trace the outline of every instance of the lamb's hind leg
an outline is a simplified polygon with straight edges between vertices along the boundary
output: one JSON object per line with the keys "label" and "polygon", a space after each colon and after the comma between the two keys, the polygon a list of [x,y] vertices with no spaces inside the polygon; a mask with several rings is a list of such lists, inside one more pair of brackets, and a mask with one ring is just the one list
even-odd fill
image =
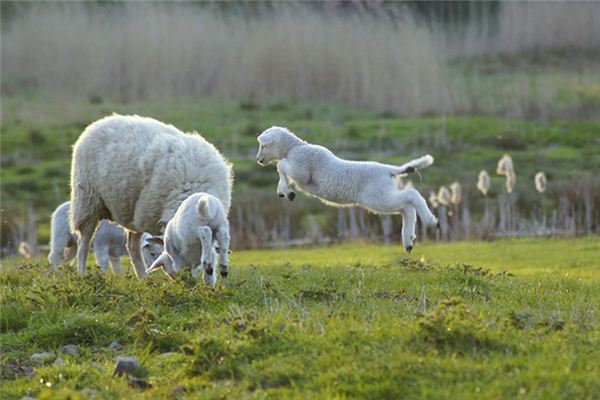
{"label": "lamb's hind leg", "polygon": [[412,206],[421,220],[426,225],[436,225],[438,221],[427,205],[425,200],[418,191],[411,187],[401,191],[391,190],[377,196],[368,196],[370,198],[362,199],[362,203],[368,208],[376,212],[383,213],[398,213],[404,211],[407,207]]}
{"label": "lamb's hind leg", "polygon": [[402,232],[402,239],[403,245],[406,251],[410,253],[413,247],[413,243],[416,237],[415,233],[416,221],[416,217],[417,217],[415,208],[411,206],[407,206],[401,213],[403,221]]}

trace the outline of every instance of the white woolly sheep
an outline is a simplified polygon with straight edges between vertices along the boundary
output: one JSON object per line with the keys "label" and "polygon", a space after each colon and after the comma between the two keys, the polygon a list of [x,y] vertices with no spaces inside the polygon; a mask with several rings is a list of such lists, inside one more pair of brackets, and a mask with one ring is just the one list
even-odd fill
{"label": "white woolly sheep", "polygon": [[275,126],[266,130],[258,136],[259,148],[256,161],[262,165],[277,161],[279,180],[277,191],[278,195],[293,201],[295,194],[289,184],[293,184],[300,190],[310,196],[318,198],[325,204],[338,207],[359,206],[377,214],[401,214],[403,218],[402,238],[404,247],[408,252],[412,251],[417,213],[425,225],[437,225],[437,219],[429,209],[425,200],[412,186],[401,191],[397,189],[396,177],[405,175],[418,169],[425,168],[433,163],[433,157],[428,155],[399,166],[388,165],[374,162],[352,161],[340,159],[324,147],[307,143],[285,128]]}
{"label": "white woolly sheep", "polygon": [[74,145],[71,175],[71,203],[70,225],[78,235],[78,270],[83,275],[90,240],[96,226],[101,219],[110,219],[127,229],[127,248],[138,278],[145,277],[146,271],[140,252],[140,240],[143,231],[156,235],[161,233],[182,202],[193,193],[202,192],[209,193],[218,197],[227,213],[231,203],[232,167],[213,145],[197,134],[185,134],[174,127],[150,118],[115,115],[98,120],[87,127]]}
{"label": "white woolly sheep", "polygon": [[462,192],[460,183],[456,182],[453,182],[450,186],[451,196],[450,200],[451,204],[456,205],[457,205],[461,202],[462,198]]}
{"label": "white woolly sheep", "polygon": [[186,265],[192,267],[192,276],[197,277],[203,270],[205,283],[214,286],[216,282],[216,274],[214,270],[216,259],[216,243],[219,247],[219,262],[221,275],[224,279],[227,275],[229,244],[229,225],[226,213],[219,199],[209,194],[203,193],[195,193],[182,202],[175,215],[167,225],[164,238],[165,250],[154,262],[147,271],[148,273],[162,267],[165,272],[171,276],[178,272]]}
{"label": "white woolly sheep", "polygon": [[[97,264],[101,267],[102,271],[107,272],[109,260],[114,274],[119,274],[121,269],[121,257],[127,254],[125,243],[126,239],[125,233],[122,227],[110,223],[106,220],[102,220],[94,234],[92,242],[92,247],[94,251]],[[77,235],[70,230],[68,222],[68,215],[71,203],[67,201],[56,208],[51,217],[51,240],[50,245],[51,251],[47,259],[56,272],[58,265],[71,261],[75,257],[77,249]],[[162,247],[155,244],[148,244],[143,247],[141,252],[145,263],[149,266],[158,256],[162,251]]]}

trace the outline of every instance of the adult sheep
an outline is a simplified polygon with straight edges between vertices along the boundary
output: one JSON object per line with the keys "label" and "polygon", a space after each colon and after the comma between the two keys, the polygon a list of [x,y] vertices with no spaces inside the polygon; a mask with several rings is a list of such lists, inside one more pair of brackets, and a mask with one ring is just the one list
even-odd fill
{"label": "adult sheep", "polygon": [[127,229],[127,249],[139,279],[146,275],[140,252],[140,239],[143,232],[160,234],[181,203],[194,192],[210,193],[219,199],[228,214],[230,206],[233,177],[231,165],[212,144],[196,133],[188,134],[154,119],[137,116],[112,115],[96,121],[87,127],[74,145],[71,175],[71,203],[70,226],[79,235],[77,257],[79,274],[84,274],[87,254],[91,238],[98,222],[104,218],[115,222]]}

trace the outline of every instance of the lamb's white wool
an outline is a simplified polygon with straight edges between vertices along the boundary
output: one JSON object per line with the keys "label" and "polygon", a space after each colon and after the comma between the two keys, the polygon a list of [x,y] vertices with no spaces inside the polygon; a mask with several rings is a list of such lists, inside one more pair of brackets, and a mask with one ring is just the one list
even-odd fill
{"label": "lamb's white wool", "polygon": [[228,272],[229,234],[229,225],[226,212],[223,207],[220,200],[214,196],[204,193],[195,193],[182,202],[174,216],[167,225],[164,238],[165,249],[161,256],[149,267],[147,273],[162,267],[165,272],[171,276],[178,272],[185,266],[191,267],[193,276],[197,276],[203,270],[205,283],[215,286],[216,280],[216,274],[214,270],[216,259],[216,243],[219,247],[219,261],[221,277],[226,277]]}
{"label": "lamb's white wool", "polygon": [[52,214],[51,219],[50,253],[48,257],[48,260],[51,266],[56,270],[60,264],[71,261],[75,257],[77,249],[77,236],[70,230],[68,217],[70,206],[70,202],[65,202],[57,207]]}
{"label": "lamb's white wool", "polygon": [[490,179],[489,175],[486,170],[481,170],[478,176],[477,187],[478,190],[486,197],[490,187]]}
{"label": "lamb's white wool", "polygon": [[231,200],[232,178],[232,167],[213,145],[197,134],[185,134],[174,127],[150,118],[114,115],[99,120],[87,127],[74,146],[71,176],[71,194],[72,208],[70,225],[79,236],[78,261],[79,273],[84,273],[87,250],[93,232],[98,222],[104,218],[114,221],[127,229],[127,248],[138,277],[145,277],[146,271],[140,252],[140,239],[143,231],[159,235],[174,215],[180,204],[193,193],[204,192],[214,195],[222,202],[224,209],[228,212]]}
{"label": "lamb's white wool", "polygon": [[[102,220],[93,236],[92,245],[97,263],[101,268],[103,272],[107,272],[109,261],[114,274],[120,273],[121,267],[121,257],[127,254],[126,245],[126,236],[123,228],[106,220]],[[53,213],[51,219],[51,239],[50,246],[51,250],[48,259],[52,267],[56,270],[60,264],[71,261],[75,257],[77,249],[77,235],[71,231],[68,222],[68,215],[70,207],[70,202],[66,202],[58,206]],[[148,246],[142,249],[142,255],[148,266],[158,257],[162,251],[162,246],[152,245],[156,247]]]}
{"label": "lamb's white wool", "polygon": [[455,205],[457,205],[461,202],[462,198],[462,194],[461,187],[460,183],[456,182],[453,182],[450,186],[451,195],[450,202]]}
{"label": "lamb's white wool", "polygon": [[259,147],[257,158],[259,164],[264,165],[277,161],[279,180],[277,192],[280,197],[286,197],[291,201],[296,196],[289,184],[294,185],[307,195],[318,198],[326,204],[339,207],[350,206],[359,206],[380,214],[391,214],[400,213],[403,218],[403,244],[406,250],[411,251],[413,238],[408,238],[416,222],[415,211],[426,225],[437,225],[437,219],[430,211],[424,198],[412,187],[399,191],[395,178],[433,164],[433,157],[427,155],[400,166],[388,165],[374,162],[352,161],[340,159],[324,147],[307,143],[285,128],[273,127],[266,130],[258,136]]}
{"label": "lamb's white wool", "polygon": [[547,181],[546,176],[544,172],[541,171],[536,174],[534,179],[535,183],[536,190],[540,193],[544,193],[546,189],[547,183]]}
{"label": "lamb's white wool", "polygon": [[450,192],[447,187],[443,186],[441,186],[438,191],[437,198],[438,202],[442,205],[449,205],[451,202],[451,196]]}
{"label": "lamb's white wool", "polygon": [[141,252],[144,264],[148,268],[162,253],[164,249],[164,242],[162,237],[158,236],[155,237],[147,232],[143,232],[141,239]]}

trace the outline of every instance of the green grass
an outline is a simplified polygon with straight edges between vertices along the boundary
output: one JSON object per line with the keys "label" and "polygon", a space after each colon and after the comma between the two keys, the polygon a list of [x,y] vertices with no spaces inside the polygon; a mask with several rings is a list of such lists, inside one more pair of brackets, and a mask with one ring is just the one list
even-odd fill
{"label": "green grass", "polygon": [[[278,251],[245,251],[233,253],[230,278],[213,290],[182,275],[172,282],[159,273],[139,282],[129,272],[123,277],[104,276],[94,267],[83,279],[68,268],[61,277],[47,273],[45,263],[30,265],[18,260],[4,260],[0,275],[0,337],[2,345],[0,397],[83,398],[94,388],[99,398],[440,398],[595,398],[600,391],[600,345],[600,257],[600,241],[597,236],[571,240],[529,239],[485,243],[419,244],[408,258],[398,246],[344,245],[327,248]],[[127,378],[110,377],[117,355],[135,355],[147,370],[145,378],[153,387],[145,391],[128,387]],[[30,354],[46,350],[55,352],[64,344],[79,344],[80,356],[63,356],[65,364],[32,365]],[[120,340],[124,348],[117,352],[106,347],[113,340]],[[27,368],[34,368],[35,376],[23,376]]]}

